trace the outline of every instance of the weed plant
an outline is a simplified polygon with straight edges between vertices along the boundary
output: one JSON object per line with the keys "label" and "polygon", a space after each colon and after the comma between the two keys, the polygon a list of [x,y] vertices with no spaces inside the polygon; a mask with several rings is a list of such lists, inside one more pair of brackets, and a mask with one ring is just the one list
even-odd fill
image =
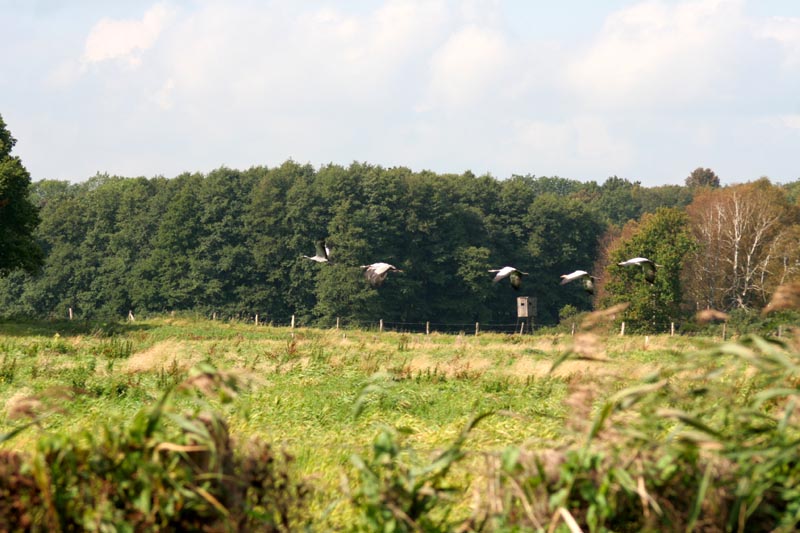
{"label": "weed plant", "polygon": [[800,351],[787,327],[782,338],[751,334],[721,345],[712,339],[605,335],[613,315],[584,316],[576,335],[426,335],[278,328],[176,317],[116,326],[94,336],[88,325],[72,333],[28,325],[11,336],[0,336],[0,377],[0,406],[0,518],[11,530],[158,529],[258,530],[469,531],[585,530],[589,531],[688,530],[725,531],[794,530],[800,522],[800,448]]}

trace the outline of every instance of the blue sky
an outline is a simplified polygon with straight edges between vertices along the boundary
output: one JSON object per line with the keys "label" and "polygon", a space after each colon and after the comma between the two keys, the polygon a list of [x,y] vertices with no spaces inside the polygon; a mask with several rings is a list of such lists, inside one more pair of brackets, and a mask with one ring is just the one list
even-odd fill
{"label": "blue sky", "polygon": [[128,176],[174,176],[186,171],[208,172],[223,165],[241,170],[257,165],[276,166],[289,159],[314,165],[359,162],[458,173],[468,170],[501,178],[522,174],[602,181],[612,174],[648,185],[679,184],[698,166],[711,167],[726,184],[767,176],[778,183],[800,179],[800,2],[793,0],[506,1],[498,0],[224,1],[220,0],[115,2],[0,0],[0,30],[5,48],[0,57],[0,113],[18,142],[15,149],[34,179],[84,180],[99,172]]}

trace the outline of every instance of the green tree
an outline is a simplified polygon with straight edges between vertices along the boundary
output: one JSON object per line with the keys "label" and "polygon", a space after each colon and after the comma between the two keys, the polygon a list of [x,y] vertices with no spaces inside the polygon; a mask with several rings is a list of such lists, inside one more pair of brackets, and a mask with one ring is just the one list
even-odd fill
{"label": "green tree", "polygon": [[720,178],[709,168],[697,167],[685,180],[686,187],[693,188],[701,187],[720,188]]}
{"label": "green tree", "polygon": [[16,142],[0,115],[0,276],[6,275],[13,270],[19,268],[32,273],[43,265],[43,254],[34,237],[34,232],[39,220],[38,211],[28,195],[31,182],[30,175],[23,165],[19,157],[10,155]]}
{"label": "green tree", "polygon": [[530,206],[524,220],[528,234],[527,250],[530,255],[530,284],[537,297],[538,311],[537,321],[544,323],[554,323],[558,318],[558,310],[568,303],[583,309],[590,307],[590,297],[576,284],[560,287],[560,276],[578,269],[590,271],[597,252],[598,237],[603,231],[605,225],[600,215],[579,200],[547,193],[539,196]]}
{"label": "green tree", "polygon": [[[665,331],[671,322],[679,318],[682,299],[681,273],[687,257],[698,247],[691,233],[688,216],[681,210],[673,208],[660,208],[655,213],[644,215],[640,221],[632,221],[627,224],[618,240],[612,244],[609,253],[609,263],[605,273],[600,275],[605,279],[603,304],[608,305],[627,301],[631,305],[625,312],[624,319],[632,331],[652,332]],[[638,256],[647,258],[655,262],[658,266],[654,284],[649,284],[644,280],[641,268],[617,266],[619,262]]]}

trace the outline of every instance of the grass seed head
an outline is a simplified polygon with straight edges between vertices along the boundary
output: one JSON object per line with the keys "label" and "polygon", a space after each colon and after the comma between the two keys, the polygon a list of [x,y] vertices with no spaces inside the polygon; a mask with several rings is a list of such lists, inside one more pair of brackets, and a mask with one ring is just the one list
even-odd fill
{"label": "grass seed head", "polygon": [[726,321],[729,319],[729,315],[721,311],[714,309],[707,309],[699,311],[696,315],[696,319],[699,323],[706,324],[711,322],[722,321]]}
{"label": "grass seed head", "polygon": [[800,310],[800,281],[782,285],[777,288],[770,301],[762,310],[762,314],[768,314],[772,312],[784,310]]}
{"label": "grass seed head", "polygon": [[623,311],[629,307],[630,303],[625,302],[611,306],[606,309],[589,313],[583,320],[580,326],[582,330],[589,330],[595,327],[614,321]]}

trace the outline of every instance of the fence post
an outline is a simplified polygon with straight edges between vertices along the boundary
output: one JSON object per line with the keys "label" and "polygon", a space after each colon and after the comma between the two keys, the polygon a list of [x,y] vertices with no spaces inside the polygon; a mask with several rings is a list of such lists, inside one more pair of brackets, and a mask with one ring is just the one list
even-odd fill
{"label": "fence post", "polygon": [[69,320],[72,320],[73,318],[73,310],[70,306],[69,310],[68,308]]}
{"label": "fence post", "polygon": [[340,317],[337,317],[336,322],[336,329],[338,330],[340,327]]}
{"label": "fence post", "polygon": [[572,324],[571,331],[571,335],[573,336],[575,335],[576,325],[574,321]]}
{"label": "fence post", "polygon": [[723,323],[722,336],[722,340],[725,341],[726,339],[726,333],[727,322],[725,322]]}
{"label": "fence post", "polygon": [[426,335],[429,335],[430,333],[430,322],[428,321],[426,321]]}
{"label": "fence post", "polygon": [[670,336],[674,336],[675,330],[675,323],[673,322],[671,322]]}
{"label": "fence post", "polygon": [[292,315],[291,318],[291,329],[294,329],[295,327],[295,315]]}
{"label": "fence post", "polygon": [[216,312],[213,312],[212,315],[212,321],[215,321],[217,316]]}
{"label": "fence post", "polygon": [[625,324],[624,320],[621,324],[620,336],[624,336],[625,332]]}
{"label": "fence post", "polygon": [[383,326],[384,328],[383,319],[380,319],[379,324],[379,332],[383,332]]}
{"label": "fence post", "polygon": [[478,336],[479,332],[479,322],[476,322],[475,327],[475,336]]}
{"label": "fence post", "polygon": [[254,322],[257,327],[259,324],[259,316],[256,312]]}

